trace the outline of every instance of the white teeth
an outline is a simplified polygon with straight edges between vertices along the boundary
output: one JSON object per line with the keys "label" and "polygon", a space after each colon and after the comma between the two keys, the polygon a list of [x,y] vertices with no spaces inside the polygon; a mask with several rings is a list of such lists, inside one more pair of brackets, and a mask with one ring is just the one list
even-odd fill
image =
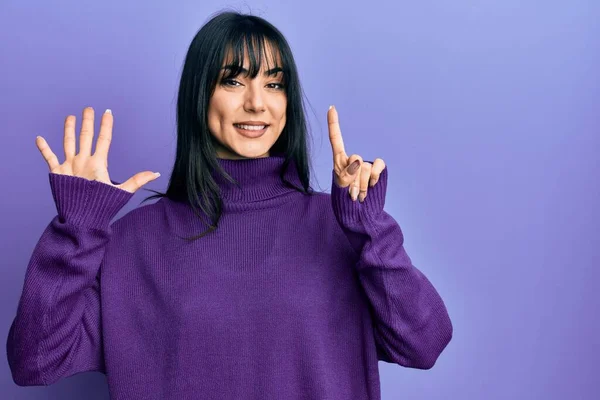
{"label": "white teeth", "polygon": [[265,128],[267,126],[265,125],[260,126],[242,125],[238,124],[234,124],[234,126],[236,126],[246,130],[261,130]]}

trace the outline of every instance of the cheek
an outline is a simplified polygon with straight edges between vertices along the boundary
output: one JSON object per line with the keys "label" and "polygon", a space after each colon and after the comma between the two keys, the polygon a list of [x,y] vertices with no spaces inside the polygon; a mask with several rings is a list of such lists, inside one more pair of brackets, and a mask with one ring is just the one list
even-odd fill
{"label": "cheek", "polygon": [[209,120],[213,120],[218,117],[219,111],[219,102],[213,96],[209,102],[208,108],[208,112],[207,112]]}
{"label": "cheek", "polygon": [[216,129],[218,129],[219,122],[218,113],[214,105],[210,104],[209,106],[207,118],[208,122],[208,126],[210,130],[214,133]]}
{"label": "cheek", "polygon": [[286,120],[287,103],[285,102],[284,102],[279,111],[280,115],[280,122],[283,126],[285,124]]}
{"label": "cheek", "polygon": [[212,135],[221,138],[223,135],[222,131],[225,124],[224,118],[225,118],[223,107],[223,104],[216,101],[211,101],[209,105],[208,115],[207,117],[208,123],[208,127]]}
{"label": "cheek", "polygon": [[209,115],[214,121],[225,122],[231,119],[232,110],[236,109],[236,99],[232,96],[228,96],[221,92],[222,91],[217,90],[213,95],[209,103]]}

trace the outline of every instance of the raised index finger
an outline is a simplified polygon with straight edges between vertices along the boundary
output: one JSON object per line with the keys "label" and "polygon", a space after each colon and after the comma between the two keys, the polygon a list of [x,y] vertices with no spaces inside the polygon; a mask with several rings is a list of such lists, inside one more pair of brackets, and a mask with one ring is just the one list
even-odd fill
{"label": "raised index finger", "polygon": [[334,161],[340,153],[346,155],[343,140],[339,123],[338,112],[332,105],[328,111],[327,117],[328,121],[329,136],[332,147]]}

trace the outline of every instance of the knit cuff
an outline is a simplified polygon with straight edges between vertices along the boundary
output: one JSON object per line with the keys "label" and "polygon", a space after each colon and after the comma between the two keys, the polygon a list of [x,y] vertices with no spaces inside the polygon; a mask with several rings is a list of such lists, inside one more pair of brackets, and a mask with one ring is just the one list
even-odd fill
{"label": "knit cuff", "polygon": [[368,187],[367,191],[367,195],[362,204],[359,200],[353,201],[349,193],[350,186],[343,188],[336,183],[335,176],[335,170],[332,170],[332,184],[331,189],[332,205],[336,214],[347,221],[358,221],[361,214],[367,218],[374,218],[383,210],[385,203],[385,197],[387,188],[388,168],[387,165],[380,174],[378,182],[372,187]]}
{"label": "knit cuff", "polygon": [[111,221],[124,205],[130,200],[134,193],[97,181],[75,176],[53,173],[49,173],[50,186],[60,220],[74,225],[103,229],[107,229]]}

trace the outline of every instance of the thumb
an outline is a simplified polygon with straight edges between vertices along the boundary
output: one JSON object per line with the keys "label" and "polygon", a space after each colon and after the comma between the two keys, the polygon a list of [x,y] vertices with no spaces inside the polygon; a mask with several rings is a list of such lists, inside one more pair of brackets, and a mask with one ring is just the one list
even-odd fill
{"label": "thumb", "polygon": [[144,171],[146,172],[141,172],[136,174],[118,187],[129,192],[134,193],[138,190],[143,186],[152,181],[158,178],[161,174],[148,171]]}

